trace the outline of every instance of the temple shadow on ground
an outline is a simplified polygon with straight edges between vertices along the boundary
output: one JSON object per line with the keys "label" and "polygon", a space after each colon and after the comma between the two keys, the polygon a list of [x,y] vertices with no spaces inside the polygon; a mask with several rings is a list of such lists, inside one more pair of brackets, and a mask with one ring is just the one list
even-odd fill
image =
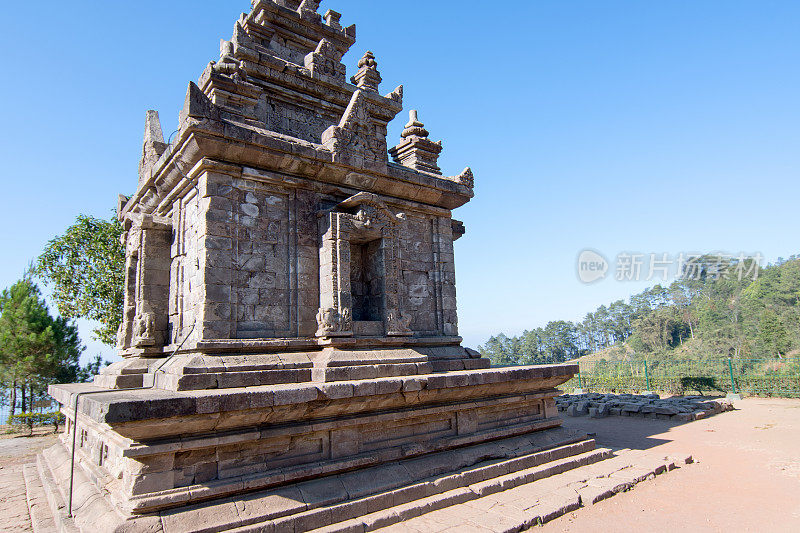
{"label": "temple shadow on ground", "polygon": [[[646,419],[635,417],[608,417],[599,419],[587,417],[575,417],[565,416],[563,427],[587,434],[596,441],[597,445],[615,449],[647,450],[671,442],[672,439],[660,437],[664,434],[668,434],[672,428],[686,424],[692,424],[698,422],[683,422],[668,420]],[[727,413],[720,413],[714,416],[723,416]]]}

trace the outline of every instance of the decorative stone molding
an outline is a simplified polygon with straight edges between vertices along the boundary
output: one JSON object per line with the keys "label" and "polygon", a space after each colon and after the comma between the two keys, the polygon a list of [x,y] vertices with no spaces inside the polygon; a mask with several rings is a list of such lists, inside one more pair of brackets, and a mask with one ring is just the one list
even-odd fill
{"label": "decorative stone molding", "polygon": [[387,160],[385,134],[379,134],[371,115],[371,105],[365,93],[359,89],[354,92],[349,104],[338,125],[331,126],[322,133],[322,145],[333,153],[334,162],[340,162],[354,167],[361,168],[377,165],[385,168]]}
{"label": "decorative stone molding", "polygon": [[309,70],[312,78],[323,79],[328,78],[338,84],[344,84],[345,78],[345,67],[341,62],[341,54],[329,40],[323,38],[319,43],[316,49],[305,56],[304,61],[305,68]]}
{"label": "decorative stone molding", "polygon": [[454,241],[458,239],[464,235],[466,230],[465,231],[465,226],[463,222],[455,219],[451,219],[451,226],[453,238]]}
{"label": "decorative stone molding", "polygon": [[[316,317],[319,325],[317,336],[353,336],[352,320],[382,321],[385,335],[392,336],[403,336],[412,334],[409,325],[412,318],[404,316],[400,310],[400,300],[398,292],[399,264],[399,244],[398,227],[405,219],[405,214],[395,214],[374,194],[361,192],[340,203],[332,209],[320,212],[320,232],[322,236],[320,248],[320,309]],[[352,283],[353,275],[363,272],[370,268],[374,277],[370,282],[370,292],[366,294],[354,290]],[[352,250],[365,254],[368,258],[352,257]]]}

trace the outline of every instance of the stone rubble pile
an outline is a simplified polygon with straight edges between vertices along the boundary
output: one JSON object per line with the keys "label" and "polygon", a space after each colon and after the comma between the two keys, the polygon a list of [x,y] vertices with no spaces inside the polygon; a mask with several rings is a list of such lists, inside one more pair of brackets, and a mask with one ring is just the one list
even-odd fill
{"label": "stone rubble pile", "polygon": [[587,415],[593,418],[601,418],[609,416],[636,416],[645,418],[671,420],[686,422],[701,419],[722,412],[732,410],[733,406],[729,400],[721,399],[709,400],[699,396],[679,396],[661,399],[657,394],[640,395],[632,394],[618,394],[585,393],[570,395],[566,394],[556,398],[557,411],[564,412],[570,416],[583,416]]}

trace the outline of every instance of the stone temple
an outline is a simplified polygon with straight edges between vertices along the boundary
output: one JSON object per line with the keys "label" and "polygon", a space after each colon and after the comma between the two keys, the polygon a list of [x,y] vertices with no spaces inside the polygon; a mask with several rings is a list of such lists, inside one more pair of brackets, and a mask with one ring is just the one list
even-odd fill
{"label": "stone temple", "polygon": [[[546,451],[550,460],[593,451],[594,443],[563,430],[553,398],[578,369],[576,365],[494,368],[476,352],[461,346],[457,320],[453,242],[464,234],[464,225],[450,214],[473,197],[473,175],[469,168],[449,177],[437,166],[442,143],[434,140],[414,110],[397,144],[387,146],[387,124],[402,111],[403,86],[382,94],[377,59],[367,51],[349,79],[341,58],[355,42],[355,26],[343,27],[335,10],[319,15],[319,1],[253,0],[252,10],[236,21],[231,39],[221,42],[219,59],[208,64],[195,84],[190,82],[175,135],[165,140],[157,112],[147,112],[137,192],[119,200],[119,216],[125,228],[126,266],[124,319],[117,336],[122,361],[105,368],[92,384],[55,385],[49,389],[69,421],[62,442],[38,458],[38,473],[59,527],[65,531],[247,531],[366,530],[398,522],[398,506],[414,506],[426,498],[442,506],[456,501],[449,492],[533,466]],[[74,477],[70,484],[72,440],[76,441]]]}

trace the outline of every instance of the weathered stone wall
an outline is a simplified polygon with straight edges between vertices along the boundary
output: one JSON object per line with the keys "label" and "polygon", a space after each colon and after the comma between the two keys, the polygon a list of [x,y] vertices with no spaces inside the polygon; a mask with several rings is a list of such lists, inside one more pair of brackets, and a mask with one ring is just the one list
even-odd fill
{"label": "weathered stone wall", "polygon": [[192,329],[200,313],[202,302],[204,274],[200,266],[199,240],[205,229],[204,220],[199,216],[200,200],[197,188],[193,187],[173,203],[170,215],[174,230],[170,253],[171,257],[169,307],[169,319],[172,344],[180,344],[189,333],[195,339],[199,338],[199,331]]}
{"label": "weathered stone wall", "polygon": [[[304,337],[313,336],[317,328],[316,316],[320,306],[319,268],[320,238],[316,213],[324,206],[335,205],[348,193],[325,194],[312,190],[310,184],[297,179],[298,187],[290,187],[285,177],[253,169],[219,165],[218,169],[205,171],[198,182],[202,199],[177,202],[173,218],[182,229],[173,248],[173,277],[184,288],[171,295],[170,315],[173,329],[185,331],[191,315],[198,316],[197,301],[188,300],[196,282],[202,283],[202,339],[238,339]],[[411,328],[415,334],[424,336],[457,335],[457,328],[451,220],[447,217],[404,210],[405,219],[399,224],[400,270],[398,278],[401,310],[412,319]],[[383,278],[369,269],[384,268],[382,256],[357,275],[362,282],[354,287],[356,298],[365,298],[377,321]],[[350,260],[355,271],[361,271],[363,255]],[[178,309],[184,313],[183,322],[179,324]],[[205,214],[194,218],[194,209],[198,209]],[[362,244],[372,251],[379,244]],[[372,283],[371,291],[363,283]],[[199,263],[199,271],[191,270]],[[192,255],[199,250],[199,259]],[[193,224],[185,220],[200,220]]]}
{"label": "weathered stone wall", "polygon": [[439,216],[407,213],[408,219],[400,231],[402,281],[404,285],[400,292],[402,299],[402,308],[412,317],[411,328],[416,332],[427,335],[458,335],[455,295],[455,274],[451,222],[449,218]]}

